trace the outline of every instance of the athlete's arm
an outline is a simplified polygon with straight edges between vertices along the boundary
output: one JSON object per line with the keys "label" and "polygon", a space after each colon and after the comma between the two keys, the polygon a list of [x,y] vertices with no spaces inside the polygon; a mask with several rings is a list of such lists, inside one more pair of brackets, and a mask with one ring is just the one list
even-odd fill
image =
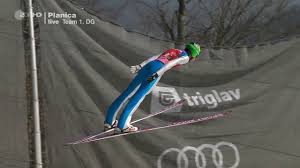
{"label": "athlete's arm", "polygon": [[156,59],[161,55],[159,54],[160,55],[156,55],[151,57],[140,64],[139,65],[141,68],[147,64],[148,63]]}
{"label": "athlete's arm", "polygon": [[157,71],[157,75],[160,76],[165,72],[170,69],[177,65],[181,65],[185,64],[189,62],[189,57],[187,56],[183,56],[181,57],[180,57],[176,59],[171,61],[161,68],[161,69]]}
{"label": "athlete's arm", "polygon": [[147,76],[147,81],[150,82],[162,75],[168,70],[177,65],[180,65],[185,64],[189,62],[189,57],[187,56],[183,56],[181,57],[171,61],[164,66],[158,71],[152,75],[148,77]]}
{"label": "athlete's arm", "polygon": [[132,74],[136,73],[144,66],[149,62],[156,59],[159,55],[154,55],[156,56],[153,56],[146,60],[140,64],[132,66],[130,68],[131,73],[134,73]]}

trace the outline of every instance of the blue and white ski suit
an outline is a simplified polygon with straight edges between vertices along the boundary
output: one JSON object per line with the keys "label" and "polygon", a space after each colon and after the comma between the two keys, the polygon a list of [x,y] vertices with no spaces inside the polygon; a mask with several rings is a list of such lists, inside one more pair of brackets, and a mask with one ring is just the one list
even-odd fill
{"label": "blue and white ski suit", "polygon": [[[181,50],[174,49],[170,49],[159,55],[154,56],[140,64],[141,68],[135,77],[130,83],[129,85],[113,103],[108,107],[105,123],[112,125],[116,119],[117,113],[124,104],[129,100],[121,114],[119,118],[118,124],[118,128],[123,129],[127,128],[129,125],[133,114],[136,110],[147,94],[149,94],[165,72],[175,66],[185,64],[189,62],[189,56],[185,51]],[[156,73],[159,77],[157,78],[150,82],[148,82],[146,78]]]}

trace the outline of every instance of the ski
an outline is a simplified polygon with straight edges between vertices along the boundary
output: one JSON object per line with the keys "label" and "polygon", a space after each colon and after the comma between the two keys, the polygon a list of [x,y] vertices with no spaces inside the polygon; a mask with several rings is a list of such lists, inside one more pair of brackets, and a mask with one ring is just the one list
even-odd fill
{"label": "ski", "polygon": [[[183,99],[157,112],[153,113],[150,114],[145,116],[145,117],[138,119],[130,123],[133,124],[141,121],[155,116],[165,112],[181,105],[187,100]],[[115,129],[113,128],[111,129],[110,129],[106,131],[95,134],[94,135],[86,136],[76,141],[67,143],[65,144],[76,144],[81,143],[87,140],[98,137],[99,136],[101,136],[113,131]]]}
{"label": "ski", "polygon": [[177,122],[172,123],[164,126],[148,128],[146,129],[142,129],[135,132],[125,133],[121,133],[112,135],[104,136],[97,138],[91,138],[85,141],[77,143],[71,143],[72,145],[86,143],[91,142],[98,141],[106,139],[110,139],[111,138],[123,136],[135,134],[151,131],[167,128],[180,126],[192,124],[206,121],[213,120],[215,119],[224,117],[228,115],[230,111],[226,112],[224,112],[212,115],[211,115],[204,117],[197,118],[189,120],[185,120]]}

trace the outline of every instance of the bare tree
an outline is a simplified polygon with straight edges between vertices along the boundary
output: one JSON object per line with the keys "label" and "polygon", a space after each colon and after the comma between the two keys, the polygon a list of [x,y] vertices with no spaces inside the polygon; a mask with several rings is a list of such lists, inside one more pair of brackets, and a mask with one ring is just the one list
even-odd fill
{"label": "bare tree", "polygon": [[176,42],[176,43],[179,47],[182,46],[185,41],[186,35],[185,27],[187,26],[186,15],[186,5],[190,3],[192,1],[190,0],[177,0],[177,4],[174,3],[174,0],[155,0],[153,4],[151,4],[148,2],[141,0],[136,0],[137,3],[140,4],[145,7],[148,12],[149,13],[145,13],[144,7],[143,10],[138,10],[139,15],[143,16],[142,19],[142,24],[147,25],[148,31],[155,26],[157,28],[162,32],[165,38]]}
{"label": "bare tree", "polygon": [[143,24],[147,25],[148,30],[159,30],[167,39],[175,41],[180,44],[187,40],[199,41],[210,46],[221,46],[225,45],[234,46],[238,44],[248,42],[255,39],[257,40],[261,39],[262,32],[266,30],[272,23],[280,18],[287,6],[288,2],[287,0],[177,0],[177,4],[170,0],[155,0],[153,4],[142,0],[137,0],[138,3],[147,9],[139,12],[143,19],[147,18]]}
{"label": "bare tree", "polygon": [[181,48],[182,48],[184,43],[184,39],[185,35],[184,36],[185,30],[185,19],[186,7],[186,3],[188,3],[184,0],[178,0],[178,11],[176,12],[177,22],[177,41],[176,39],[177,45]]}
{"label": "bare tree", "polygon": [[93,10],[96,14],[100,16],[104,16],[112,20],[116,20],[121,16],[124,11],[128,6],[132,5],[131,2],[133,1],[130,1],[126,0],[121,2],[114,6],[110,5],[111,6],[107,5],[110,4],[105,0],[86,0],[87,2],[86,1],[88,7]]}
{"label": "bare tree", "polygon": [[270,34],[269,35],[267,38],[270,40],[275,40],[281,37],[286,37],[298,35],[300,34],[300,17],[299,19],[300,13],[300,5],[296,5],[298,4],[290,6],[284,13],[282,17],[278,20],[270,24],[270,28],[269,28],[264,31],[267,31],[262,33],[266,34]]}
{"label": "bare tree", "polygon": [[204,11],[208,19],[208,23],[204,25],[198,27],[200,31],[199,41],[203,36],[210,46],[211,45],[218,46],[229,45],[233,46],[238,44],[243,41],[245,42],[258,33],[261,32],[276,20],[278,20],[282,15],[284,10],[287,6],[287,0],[277,0],[276,2],[272,0],[222,0],[217,2],[215,7],[208,7],[206,1],[199,0],[199,6],[202,12]]}

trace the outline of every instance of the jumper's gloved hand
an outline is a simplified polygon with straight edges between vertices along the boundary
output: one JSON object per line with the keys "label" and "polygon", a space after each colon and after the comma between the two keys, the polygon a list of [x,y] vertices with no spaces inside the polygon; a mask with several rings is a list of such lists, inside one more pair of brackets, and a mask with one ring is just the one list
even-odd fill
{"label": "jumper's gloved hand", "polygon": [[148,83],[149,82],[153,82],[152,81],[158,78],[158,74],[156,73],[152,75],[147,78]]}
{"label": "jumper's gloved hand", "polygon": [[141,65],[134,65],[136,66],[131,66],[130,69],[131,73],[134,73],[132,74],[136,73],[142,68]]}

